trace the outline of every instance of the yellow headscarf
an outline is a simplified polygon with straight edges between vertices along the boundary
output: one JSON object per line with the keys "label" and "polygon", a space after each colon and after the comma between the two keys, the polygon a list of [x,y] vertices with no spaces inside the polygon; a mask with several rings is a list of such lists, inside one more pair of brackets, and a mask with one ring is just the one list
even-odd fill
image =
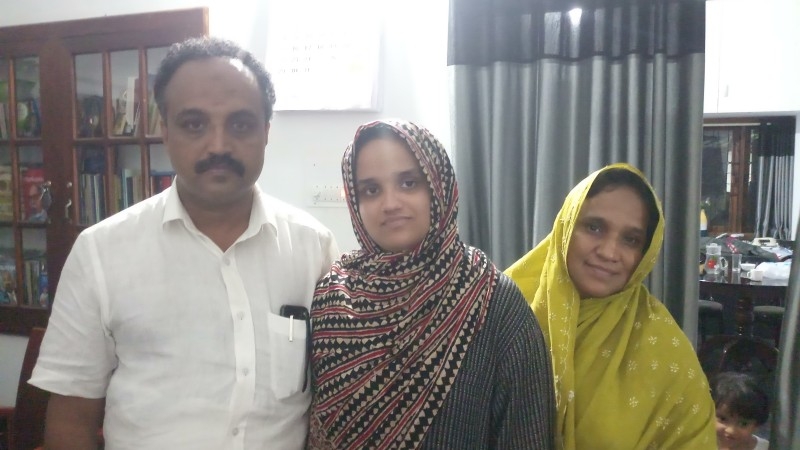
{"label": "yellow headscarf", "polygon": [[663,304],[650,294],[642,282],[654,266],[663,241],[664,221],[660,203],[650,187],[659,209],[659,221],[650,245],[639,265],[622,291],[606,298],[582,300],[568,274],[566,258],[572,232],[589,189],[599,174],[612,168],[623,168],[636,174],[650,186],[642,173],[628,164],[612,164],[592,174],[578,184],[567,197],[549,235],[532,250],[504,272],[516,282],[533,309],[542,327],[551,352],[556,390],[558,429],[564,449],[716,449],[715,410],[707,381],[689,341]]}

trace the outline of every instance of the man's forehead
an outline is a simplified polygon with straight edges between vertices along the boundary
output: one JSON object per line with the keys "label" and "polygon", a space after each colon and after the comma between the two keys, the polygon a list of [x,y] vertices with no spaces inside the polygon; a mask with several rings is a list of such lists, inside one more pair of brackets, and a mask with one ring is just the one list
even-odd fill
{"label": "man's forehead", "polygon": [[209,57],[205,58],[194,59],[187,61],[180,67],[176,71],[176,76],[180,73],[189,74],[195,74],[199,66],[215,66],[222,69],[228,68],[235,72],[241,73],[241,74],[254,81],[256,80],[255,74],[241,59],[234,57]]}

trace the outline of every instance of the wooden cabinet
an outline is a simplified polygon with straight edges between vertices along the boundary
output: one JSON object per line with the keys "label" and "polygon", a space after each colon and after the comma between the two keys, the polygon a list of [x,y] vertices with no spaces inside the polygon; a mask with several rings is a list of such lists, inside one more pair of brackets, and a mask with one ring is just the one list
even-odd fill
{"label": "wooden cabinet", "polygon": [[0,332],[27,334],[32,326],[45,326],[62,267],[76,236],[88,226],[164,188],[171,180],[171,167],[160,137],[159,118],[152,94],[153,77],[170,44],[189,37],[206,35],[208,31],[208,14],[205,8],[192,9],[0,28]]}

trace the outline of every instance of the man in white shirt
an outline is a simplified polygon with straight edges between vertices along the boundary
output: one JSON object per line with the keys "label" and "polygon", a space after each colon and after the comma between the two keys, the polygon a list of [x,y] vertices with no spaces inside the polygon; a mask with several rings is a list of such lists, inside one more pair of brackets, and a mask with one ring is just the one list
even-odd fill
{"label": "man in white shirt", "polygon": [[339,254],[332,233],[310,216],[263,194],[255,183],[262,169],[275,96],[269,76],[253,56],[230,42],[213,39],[188,40],[171,48],[156,76],[154,92],[161,113],[164,142],[177,175],[172,187],[84,231],[76,241],[62,271],[48,327],[31,383],[52,393],[46,420],[47,449],[95,449],[101,425],[107,449],[301,449],[305,441],[310,394],[304,313],[309,309],[315,284]]}

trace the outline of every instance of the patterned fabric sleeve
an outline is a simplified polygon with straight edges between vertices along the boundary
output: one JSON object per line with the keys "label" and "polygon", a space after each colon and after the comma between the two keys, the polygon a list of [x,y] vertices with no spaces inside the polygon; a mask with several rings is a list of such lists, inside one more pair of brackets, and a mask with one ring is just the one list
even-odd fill
{"label": "patterned fabric sleeve", "polygon": [[503,276],[505,282],[503,292],[508,297],[502,301],[510,306],[504,310],[508,316],[498,322],[507,325],[513,324],[517,327],[501,326],[498,342],[508,342],[500,361],[498,390],[499,394],[493,403],[493,415],[496,444],[492,447],[502,449],[554,449],[555,427],[555,403],[550,356],[537,320],[518,289],[510,280]]}

